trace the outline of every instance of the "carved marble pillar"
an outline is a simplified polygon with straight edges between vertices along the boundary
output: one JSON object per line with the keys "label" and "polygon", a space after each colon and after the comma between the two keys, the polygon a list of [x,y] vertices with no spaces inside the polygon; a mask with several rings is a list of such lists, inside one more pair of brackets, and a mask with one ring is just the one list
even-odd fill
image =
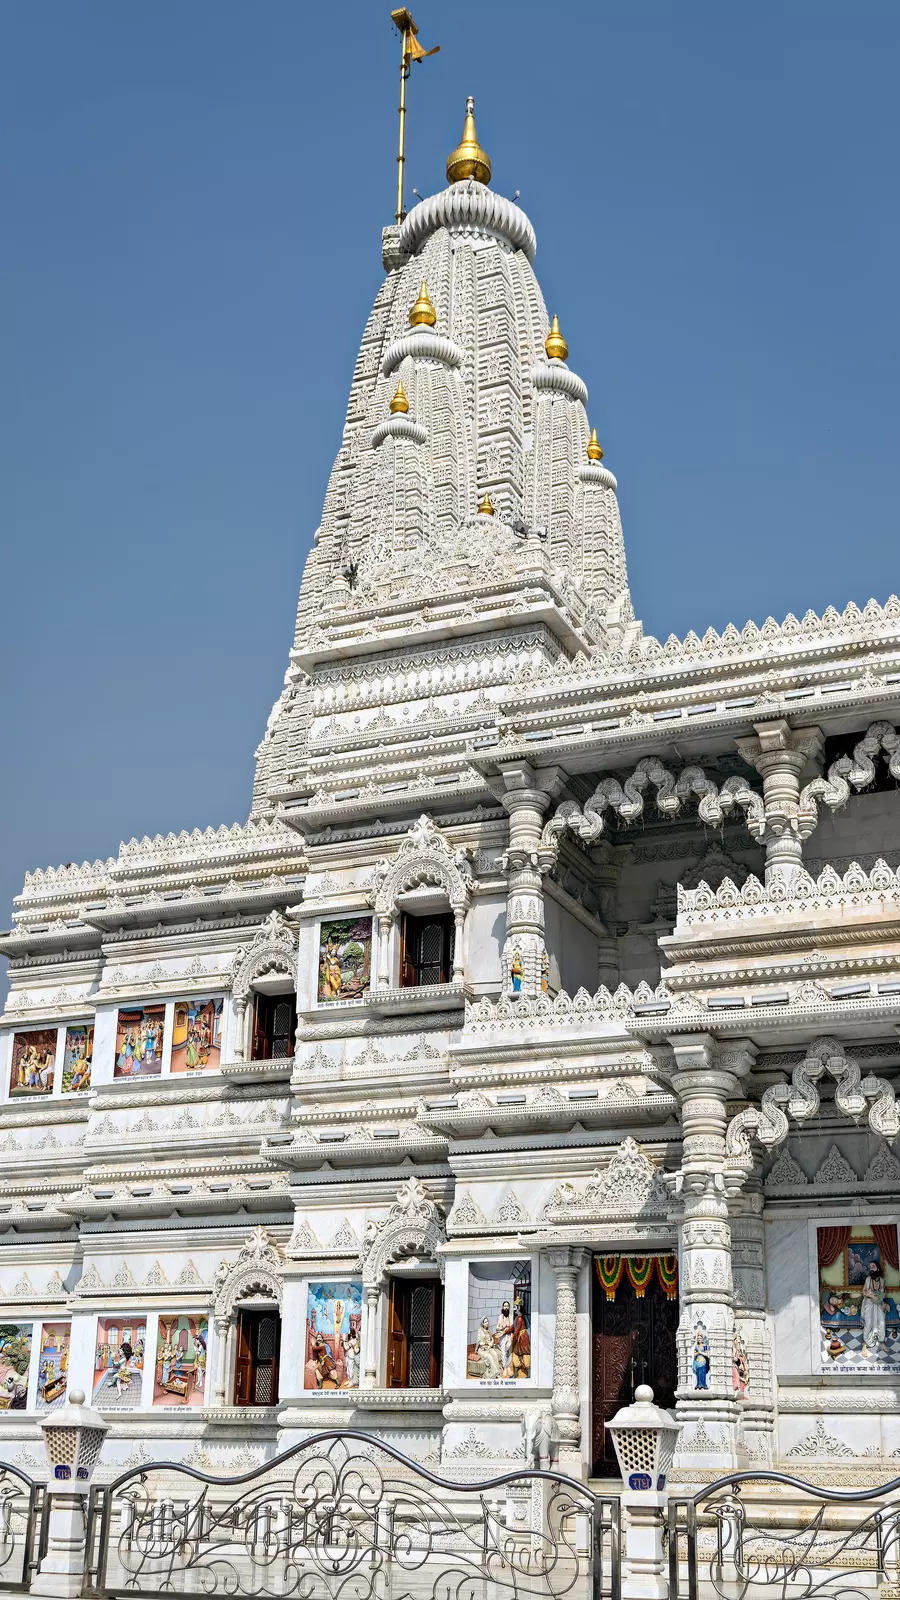
{"label": "carved marble pillar", "polygon": [[390,985],[390,939],[392,927],[392,918],[387,915],[379,915],[378,920],[377,986],[380,989],[388,989]]}
{"label": "carved marble pillar", "polygon": [[678,1443],[679,1455],[692,1465],[709,1464],[724,1467],[737,1465],[741,1406],[732,1381],[734,1318],[731,1229],[724,1174],[725,1138],[729,1100],[738,1096],[740,1079],[749,1071],[756,1052],[753,1044],[741,1040],[722,1051],[708,1034],[671,1038],[677,1069],[671,1081],[680,1103],[683,1134],[682,1165],[676,1179],[679,1232],[680,1322],[678,1332],[679,1382],[676,1395],[678,1419],[685,1425]]}
{"label": "carved marble pillar", "polygon": [[465,934],[465,912],[461,909],[454,912],[454,935],[452,981],[456,984],[464,983],[465,963],[464,938]]}
{"label": "carved marble pillar", "polygon": [[240,997],[235,1004],[236,1032],[233,1054],[235,1060],[246,1060],[249,1054],[247,1042],[247,1022],[248,1002],[247,997]]}
{"label": "carved marble pillar", "polygon": [[813,726],[793,730],[784,718],[756,725],[756,738],[738,738],[737,746],[744,759],[762,776],[765,822],[763,830],[753,829],[766,847],[766,879],[775,874],[789,877],[802,867],[802,842],[810,830],[801,826],[799,802],[801,777],[808,763],[821,753],[824,741],[821,731]]}
{"label": "carved marble pillar", "polygon": [[216,1340],[216,1364],[214,1398],[214,1404],[218,1409],[226,1405],[226,1390],[228,1366],[229,1338],[231,1318],[215,1318]]}
{"label": "carved marble pillar", "polygon": [[533,769],[526,763],[503,769],[505,789],[501,799],[509,817],[509,844],[501,860],[507,876],[506,936],[501,959],[504,994],[534,997],[540,993],[545,954],[543,876],[541,840],[544,813],[563,780],[558,768],[540,773],[540,787]]}
{"label": "carved marble pillar", "polygon": [[765,1255],[764,1197],[758,1171],[730,1201],[735,1323],[746,1366],[746,1391],[738,1390],[742,1409],[742,1432],[748,1460],[771,1464],[775,1447],[775,1378],[770,1321],[767,1310]]}
{"label": "carved marble pillar", "polygon": [[551,1410],[557,1442],[553,1464],[570,1476],[583,1477],[585,1469],[581,1453],[580,1392],[576,1293],[578,1276],[584,1253],[580,1247],[562,1247],[545,1252],[556,1279],[556,1305]]}
{"label": "carved marble pillar", "polygon": [[378,1286],[369,1284],[366,1288],[366,1317],[365,1364],[363,1388],[373,1388],[377,1386],[378,1348],[377,1327],[380,1290]]}

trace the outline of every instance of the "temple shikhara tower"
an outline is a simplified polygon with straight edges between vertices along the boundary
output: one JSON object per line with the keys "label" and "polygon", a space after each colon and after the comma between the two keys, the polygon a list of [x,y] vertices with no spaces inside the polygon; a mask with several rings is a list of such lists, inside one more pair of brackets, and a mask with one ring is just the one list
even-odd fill
{"label": "temple shikhara tower", "polygon": [[755,1463],[861,1488],[895,1475],[900,1448],[900,1265],[898,1261],[900,998],[900,601],[659,639],[644,633],[630,592],[615,480],[594,430],[583,369],[593,354],[566,346],[564,306],[545,307],[529,217],[495,190],[470,103],[444,187],[382,233],[383,275],[360,343],[340,444],[304,573],[287,671],[259,745],[247,821],[123,843],[107,859],[29,872],[2,943],[11,983],[0,1035],[0,1457],[26,1465],[38,1455],[40,1417],[74,1386],[111,1419],[106,1466],[161,1457],[217,1470],[246,1468],[320,1427],[352,1426],[378,1435],[445,1476],[480,1475],[539,1459],[583,1479],[616,1476],[608,1420],[643,1381],[681,1423],[673,1483]]}

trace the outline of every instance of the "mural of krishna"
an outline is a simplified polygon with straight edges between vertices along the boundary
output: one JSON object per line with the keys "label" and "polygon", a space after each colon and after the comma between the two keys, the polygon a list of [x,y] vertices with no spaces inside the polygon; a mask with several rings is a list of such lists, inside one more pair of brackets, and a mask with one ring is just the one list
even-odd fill
{"label": "mural of krishna", "polygon": [[370,990],[372,927],[372,917],[324,920],[320,925],[320,938],[317,999],[320,1003],[361,997]]}
{"label": "mural of krishna", "polygon": [[175,1001],[170,1069],[173,1074],[205,1070],[217,1070],[220,1065],[223,1006],[223,1000],[219,998]]}
{"label": "mural of krishna", "polygon": [[91,1085],[91,1069],[93,1049],[94,1029],[93,1025],[67,1027],[65,1042],[62,1076],[62,1093],[67,1094],[89,1089]]}
{"label": "mural of krishna", "polygon": [[157,1075],[161,1072],[164,1037],[165,1006],[158,1005],[139,1008],[122,1008],[118,1013],[114,1074],[115,1078]]}

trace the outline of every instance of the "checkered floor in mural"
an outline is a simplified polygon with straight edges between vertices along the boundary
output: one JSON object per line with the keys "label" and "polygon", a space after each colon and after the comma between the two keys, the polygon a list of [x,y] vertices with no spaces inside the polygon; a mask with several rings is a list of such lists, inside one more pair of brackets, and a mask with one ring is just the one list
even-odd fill
{"label": "checkered floor in mural", "polygon": [[[861,1328],[837,1326],[832,1329],[826,1329],[823,1344],[823,1363],[827,1370],[851,1367],[858,1371],[900,1373],[900,1337],[892,1337],[895,1330],[889,1327],[886,1344],[873,1351],[869,1350],[863,1355],[863,1337]],[[833,1356],[827,1345],[832,1336],[836,1336],[846,1349]]]}
{"label": "checkered floor in mural", "polygon": [[142,1385],[142,1375],[138,1372],[131,1373],[131,1382],[124,1386],[121,1394],[117,1392],[115,1372],[107,1372],[102,1381],[94,1391],[93,1405],[103,1411],[120,1410],[132,1410],[140,1405]]}

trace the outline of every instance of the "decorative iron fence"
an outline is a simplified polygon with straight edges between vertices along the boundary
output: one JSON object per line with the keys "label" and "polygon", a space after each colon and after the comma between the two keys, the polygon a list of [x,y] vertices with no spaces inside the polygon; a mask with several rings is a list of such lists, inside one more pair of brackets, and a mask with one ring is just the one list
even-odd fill
{"label": "decorative iron fence", "polygon": [[870,1600],[880,1592],[900,1596],[900,1477],[875,1490],[829,1491],[775,1471],[736,1472],[703,1488],[693,1498],[669,1500],[668,1514],[669,1600],[836,1600]]}
{"label": "decorative iron fence", "polygon": [[259,1596],[303,1600],[620,1600],[620,1503],[618,1497],[596,1497],[585,1485],[549,1471],[524,1469],[473,1484],[441,1478],[374,1436],[355,1430],[327,1430],[313,1435],[267,1463],[238,1477],[223,1480],[178,1463],[156,1463],[129,1470],[107,1486],[92,1486],[89,1500],[84,1594],[119,1597]]}
{"label": "decorative iron fence", "polygon": [[44,1508],[44,1488],[19,1469],[0,1461],[0,1590],[26,1591],[43,1552],[42,1540],[45,1535]]}

